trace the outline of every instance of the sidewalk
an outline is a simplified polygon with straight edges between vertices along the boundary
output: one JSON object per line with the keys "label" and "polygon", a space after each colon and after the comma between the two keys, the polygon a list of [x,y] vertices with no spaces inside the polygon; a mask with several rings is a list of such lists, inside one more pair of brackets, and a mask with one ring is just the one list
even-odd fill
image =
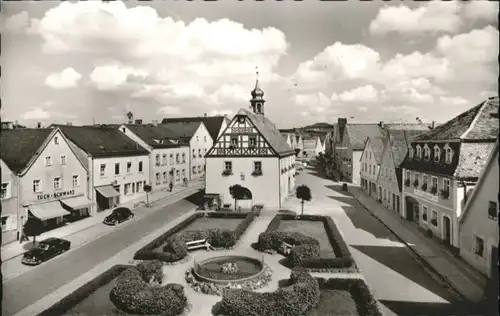
{"label": "sidewalk", "polygon": [[[460,258],[456,258],[442,247],[423,235],[415,226],[407,222],[398,215],[385,208],[367,195],[357,186],[348,183],[350,193],[368,210],[417,255],[421,259],[425,262],[438,274],[444,279],[457,291],[468,300],[475,303],[480,302],[483,298],[485,282],[481,287],[480,280],[483,279],[486,283],[486,279],[470,268],[466,267],[466,263],[460,261]],[[471,273],[476,273],[476,281],[471,277]]]}
{"label": "sidewalk", "polygon": [[[62,227],[51,230],[36,237],[36,240],[41,240],[52,237],[64,238],[87,230],[103,222],[104,218],[110,214],[111,214],[112,209],[99,212],[95,215],[78,221],[73,223],[69,223]],[[155,209],[154,204],[168,198],[177,196],[177,194],[193,188],[199,188],[203,181],[193,181],[186,187],[180,185],[173,187],[172,192],[164,191],[160,191],[149,193],[149,200],[151,208],[146,208],[144,204],[140,204],[139,208],[133,206],[139,203],[146,200],[146,196],[131,200],[119,205],[121,207],[126,207],[141,212],[144,210],[148,211],[152,209]],[[2,263],[21,255],[24,253],[32,242],[32,240],[22,243],[16,241],[2,246],[1,253]],[[92,236],[88,236],[90,239]]]}

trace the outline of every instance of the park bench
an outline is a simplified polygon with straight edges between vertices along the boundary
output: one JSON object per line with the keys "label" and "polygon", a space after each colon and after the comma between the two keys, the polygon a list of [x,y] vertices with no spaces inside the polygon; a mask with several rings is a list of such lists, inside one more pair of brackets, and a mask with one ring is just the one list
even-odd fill
{"label": "park bench", "polygon": [[206,248],[207,251],[214,250],[214,249],[210,244],[207,239],[201,239],[199,240],[198,240],[187,242],[186,243],[188,250],[192,250],[202,248]]}

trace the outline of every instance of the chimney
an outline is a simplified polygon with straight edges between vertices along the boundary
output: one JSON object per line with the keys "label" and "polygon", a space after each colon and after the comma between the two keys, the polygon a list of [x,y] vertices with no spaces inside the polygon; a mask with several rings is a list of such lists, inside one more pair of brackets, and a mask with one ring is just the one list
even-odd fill
{"label": "chimney", "polygon": [[343,135],[343,133],[347,124],[347,118],[338,118],[338,125],[340,137],[340,141],[342,141]]}
{"label": "chimney", "polygon": [[158,126],[158,120],[152,120],[152,125],[154,126]]}
{"label": "chimney", "polygon": [[135,124],[140,125],[142,124],[143,120],[141,119],[136,119],[135,122]]}
{"label": "chimney", "polygon": [[41,122],[37,122],[37,127],[39,130],[42,126],[42,123]]}
{"label": "chimney", "polygon": [[72,123],[71,122],[67,122],[66,125],[68,126],[72,126]]}
{"label": "chimney", "polygon": [[378,125],[382,128],[384,128],[385,127],[384,122],[385,121],[380,121]]}
{"label": "chimney", "polygon": [[204,113],[204,117],[207,117],[207,113]]}

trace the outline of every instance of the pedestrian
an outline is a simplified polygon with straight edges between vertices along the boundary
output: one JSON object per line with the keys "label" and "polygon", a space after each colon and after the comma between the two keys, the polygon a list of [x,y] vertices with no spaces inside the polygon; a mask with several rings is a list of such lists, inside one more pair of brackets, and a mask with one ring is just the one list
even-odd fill
{"label": "pedestrian", "polygon": [[169,188],[170,192],[172,192],[173,184],[171,180],[169,183]]}

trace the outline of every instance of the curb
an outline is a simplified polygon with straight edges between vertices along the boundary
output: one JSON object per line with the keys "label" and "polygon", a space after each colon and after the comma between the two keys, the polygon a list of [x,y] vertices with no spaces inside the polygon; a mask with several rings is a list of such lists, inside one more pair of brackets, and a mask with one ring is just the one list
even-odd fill
{"label": "curb", "polygon": [[[73,231],[71,233],[58,237],[60,238],[64,238],[69,237],[84,231],[92,228],[102,222],[100,221],[99,221],[84,228]],[[157,203],[157,202],[168,198],[177,196],[179,194],[184,193],[190,189],[195,188],[196,185],[193,186],[180,191],[175,192],[170,195],[164,197],[154,201],[150,201],[150,204]],[[22,252],[13,256],[6,256],[9,258],[4,258],[2,255],[2,262],[6,262],[21,256],[23,255],[25,251]],[[92,239],[89,240],[79,245],[77,248],[92,240]],[[158,205],[151,205],[153,206],[148,208],[151,209],[155,207],[158,207]],[[102,235],[100,235],[95,239],[105,236],[106,234]],[[149,211],[149,213],[145,215],[146,217],[151,214],[153,213]],[[175,202],[164,205],[167,206],[176,202],[178,201],[175,201]],[[140,207],[134,208],[132,207],[130,208],[134,210],[139,208]],[[107,233],[111,233],[113,231],[111,231]]]}
{"label": "curb", "polygon": [[430,276],[437,281],[446,287],[449,292],[454,296],[458,297],[458,298],[467,302],[475,303],[468,300],[459,290],[455,288],[450,280],[446,277],[442,275],[421,255],[411,246],[404,240],[390,227],[373,212],[361,201],[358,198],[358,197],[350,192],[348,192],[351,196],[355,198],[369,213],[381,223],[400,241],[407,247],[414,256],[418,258],[417,262],[430,272]]}

